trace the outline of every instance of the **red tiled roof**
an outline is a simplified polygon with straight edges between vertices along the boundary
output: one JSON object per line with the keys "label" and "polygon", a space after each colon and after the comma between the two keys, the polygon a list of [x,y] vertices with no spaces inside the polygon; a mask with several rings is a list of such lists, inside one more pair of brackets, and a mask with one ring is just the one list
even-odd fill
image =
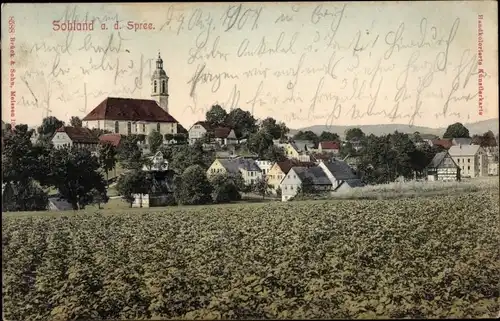
{"label": "red tiled roof", "polygon": [[120,98],[108,97],[90,112],[82,121],[101,120],[135,121],[166,122],[177,122],[173,117],[159,106],[156,101],[152,100],[125,98]]}
{"label": "red tiled roof", "polygon": [[444,147],[442,148],[449,149],[453,144],[451,139],[436,139],[431,141],[433,145],[438,145]]}
{"label": "red tiled roof", "polygon": [[214,129],[214,137],[217,138],[227,138],[230,133],[232,129],[230,128],[225,127],[222,127]]}
{"label": "red tiled roof", "polygon": [[340,147],[338,143],[333,141],[323,141],[318,144],[320,144],[322,149],[327,149],[338,150]]}
{"label": "red tiled roof", "polygon": [[56,132],[65,132],[73,142],[80,143],[91,143],[96,144],[99,142],[98,138],[94,136],[90,129],[81,127],[80,127],[63,126],[56,130]]}
{"label": "red tiled roof", "polygon": [[288,159],[286,160],[281,162],[277,162],[277,164],[283,172],[285,174],[287,174],[291,168],[296,166],[307,167],[312,167],[317,165],[313,162],[303,162],[293,159]]}
{"label": "red tiled roof", "polygon": [[114,147],[118,147],[119,143],[120,145],[121,137],[123,137],[119,134],[104,134],[99,137],[99,139],[100,143],[104,144],[105,143],[109,143],[113,145]]}

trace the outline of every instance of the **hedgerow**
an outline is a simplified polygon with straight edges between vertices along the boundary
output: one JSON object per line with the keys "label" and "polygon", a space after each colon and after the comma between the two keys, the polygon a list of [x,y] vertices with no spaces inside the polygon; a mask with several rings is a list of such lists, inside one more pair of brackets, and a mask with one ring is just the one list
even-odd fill
{"label": "hedgerow", "polygon": [[251,206],[171,209],[167,212],[134,212],[109,215],[85,213],[68,216],[3,217],[2,224],[4,318],[10,320],[140,319],[163,318],[189,319],[208,318],[242,319],[251,318],[400,318],[495,317],[499,310],[500,259],[498,246],[500,241],[498,196],[497,192],[483,191],[476,193],[417,199],[277,203]]}

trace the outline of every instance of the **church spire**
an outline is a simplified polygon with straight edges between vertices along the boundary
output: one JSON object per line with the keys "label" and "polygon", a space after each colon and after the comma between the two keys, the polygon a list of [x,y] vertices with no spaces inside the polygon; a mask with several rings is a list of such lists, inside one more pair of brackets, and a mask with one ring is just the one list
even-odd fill
{"label": "church spire", "polygon": [[163,69],[163,61],[161,57],[160,52],[158,52],[158,58],[156,62],[156,69]]}

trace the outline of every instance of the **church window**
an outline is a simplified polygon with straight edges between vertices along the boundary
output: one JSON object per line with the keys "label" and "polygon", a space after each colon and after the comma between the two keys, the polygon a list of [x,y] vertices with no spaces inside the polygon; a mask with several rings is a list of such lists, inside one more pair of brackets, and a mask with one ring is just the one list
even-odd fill
{"label": "church window", "polygon": [[157,131],[160,132],[160,123],[157,123]]}
{"label": "church window", "polygon": [[157,91],[157,82],[155,79],[154,84],[153,92],[156,93]]}
{"label": "church window", "polygon": [[100,122],[98,119],[97,124],[97,128],[100,129]]}
{"label": "church window", "polygon": [[115,121],[115,133],[119,133],[119,122],[117,121]]}
{"label": "church window", "polygon": [[132,130],[131,129],[131,122],[128,122],[127,125],[127,131],[128,135],[130,135]]}
{"label": "church window", "polygon": [[142,124],[142,132],[145,133],[146,131],[146,124]]}
{"label": "church window", "polygon": [[166,85],[165,81],[162,81],[161,86],[161,93],[165,93],[166,92],[165,85]]}

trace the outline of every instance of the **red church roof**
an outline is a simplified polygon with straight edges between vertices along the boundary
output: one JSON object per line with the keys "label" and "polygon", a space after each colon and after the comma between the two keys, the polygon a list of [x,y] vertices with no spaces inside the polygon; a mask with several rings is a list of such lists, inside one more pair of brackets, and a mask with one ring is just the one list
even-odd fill
{"label": "red church roof", "polygon": [[120,98],[108,97],[90,112],[82,121],[104,120],[127,121],[138,121],[161,122],[178,122],[172,116],[158,105],[156,101],[152,100],[125,98]]}

